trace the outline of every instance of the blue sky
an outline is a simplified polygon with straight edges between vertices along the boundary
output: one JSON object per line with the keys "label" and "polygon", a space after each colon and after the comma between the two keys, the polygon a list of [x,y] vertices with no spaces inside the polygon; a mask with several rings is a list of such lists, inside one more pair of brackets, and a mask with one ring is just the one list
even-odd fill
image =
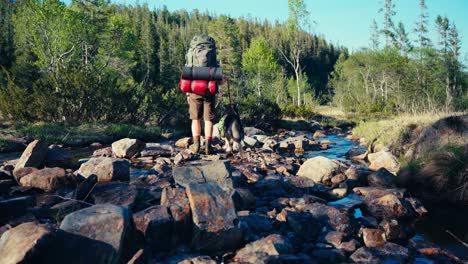
{"label": "blue sky", "polygon": [[[316,24],[311,30],[315,33],[324,35],[326,39],[334,43],[343,45],[352,50],[368,45],[370,32],[369,27],[374,17],[380,25],[382,15],[378,11],[384,0],[305,0],[312,19]],[[226,14],[233,17],[248,16],[261,19],[284,21],[288,15],[287,0],[139,0],[140,4],[146,3],[153,8],[159,8],[165,5],[170,10],[184,9],[188,10],[197,9],[201,11],[209,11],[216,14]],[[431,38],[436,41],[434,21],[437,15],[447,16],[451,21],[456,23],[462,40],[462,58],[468,61],[468,0],[426,0],[430,17]],[[394,0],[397,14],[394,18],[395,23],[401,20],[405,24],[407,31],[412,31],[419,14],[419,0]],[[118,3],[135,4],[136,0],[111,0]],[[412,34],[412,38],[416,37]]]}

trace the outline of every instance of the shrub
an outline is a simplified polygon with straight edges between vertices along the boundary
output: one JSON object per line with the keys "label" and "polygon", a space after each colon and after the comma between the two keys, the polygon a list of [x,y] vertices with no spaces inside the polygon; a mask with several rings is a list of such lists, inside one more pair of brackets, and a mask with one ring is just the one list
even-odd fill
{"label": "shrub", "polygon": [[259,98],[254,96],[250,96],[240,102],[239,109],[241,118],[245,126],[253,126],[261,128],[268,128],[279,118],[281,114],[281,110],[276,103],[264,98]]}

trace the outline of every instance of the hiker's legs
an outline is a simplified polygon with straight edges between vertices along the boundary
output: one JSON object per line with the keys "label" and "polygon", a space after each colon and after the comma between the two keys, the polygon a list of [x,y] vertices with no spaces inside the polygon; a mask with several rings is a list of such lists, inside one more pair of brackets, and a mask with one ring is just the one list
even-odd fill
{"label": "hiker's legs", "polygon": [[205,138],[210,139],[212,138],[213,130],[213,122],[211,121],[204,121],[204,132]]}
{"label": "hiker's legs", "polygon": [[192,120],[191,128],[192,132],[193,139],[195,140],[196,138],[200,139],[201,131],[201,120]]}

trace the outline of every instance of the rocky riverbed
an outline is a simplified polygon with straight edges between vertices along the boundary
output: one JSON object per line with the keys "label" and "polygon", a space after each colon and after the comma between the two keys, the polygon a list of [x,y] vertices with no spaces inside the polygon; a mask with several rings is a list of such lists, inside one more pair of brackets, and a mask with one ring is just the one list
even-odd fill
{"label": "rocky riverbed", "polygon": [[415,234],[414,223],[428,212],[421,202],[395,184],[395,174],[399,167],[397,159],[385,150],[368,155],[369,164],[358,160],[365,149],[343,139],[350,133],[337,128],[304,132],[281,130],[271,136],[258,129],[246,128],[245,149],[242,154],[227,155],[222,148],[222,141],[215,141],[216,154],[208,156],[190,152],[186,147],[190,142],[190,137],[164,143],[144,143],[135,139],[122,139],[105,148],[99,148],[89,157],[76,162],[70,153],[56,145],[49,146],[39,141],[33,141],[17,160],[4,161],[0,168],[0,263],[351,263],[464,263],[464,261]]}

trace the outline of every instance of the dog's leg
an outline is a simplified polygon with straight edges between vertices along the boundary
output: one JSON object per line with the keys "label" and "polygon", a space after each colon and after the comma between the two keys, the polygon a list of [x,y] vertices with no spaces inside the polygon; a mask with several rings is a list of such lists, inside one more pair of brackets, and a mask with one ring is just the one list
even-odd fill
{"label": "dog's leg", "polygon": [[230,141],[226,138],[224,138],[224,139],[226,143],[225,145],[226,149],[226,153],[231,153],[232,151],[231,144],[230,146]]}

